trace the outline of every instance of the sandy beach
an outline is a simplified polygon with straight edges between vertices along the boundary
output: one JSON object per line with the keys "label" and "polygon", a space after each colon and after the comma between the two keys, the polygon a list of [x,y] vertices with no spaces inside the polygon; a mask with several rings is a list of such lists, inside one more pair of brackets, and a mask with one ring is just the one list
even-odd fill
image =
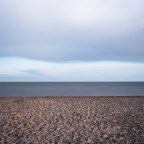
{"label": "sandy beach", "polygon": [[18,98],[4,98],[0,97],[0,144],[144,144],[144,97],[56,97]]}

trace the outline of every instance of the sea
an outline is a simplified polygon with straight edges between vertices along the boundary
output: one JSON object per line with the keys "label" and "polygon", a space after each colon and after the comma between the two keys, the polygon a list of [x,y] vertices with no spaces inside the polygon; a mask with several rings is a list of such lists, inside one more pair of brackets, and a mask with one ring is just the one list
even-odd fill
{"label": "sea", "polygon": [[0,82],[0,97],[31,97],[59,96],[144,96],[144,82]]}

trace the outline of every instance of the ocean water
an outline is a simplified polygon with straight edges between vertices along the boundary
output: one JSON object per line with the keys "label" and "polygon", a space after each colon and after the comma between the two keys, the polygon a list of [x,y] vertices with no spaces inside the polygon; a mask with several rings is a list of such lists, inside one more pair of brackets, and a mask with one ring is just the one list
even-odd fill
{"label": "ocean water", "polygon": [[28,97],[33,96],[144,96],[144,82],[0,82],[0,97],[6,97],[4,96],[12,97],[10,96],[19,97],[24,96]]}

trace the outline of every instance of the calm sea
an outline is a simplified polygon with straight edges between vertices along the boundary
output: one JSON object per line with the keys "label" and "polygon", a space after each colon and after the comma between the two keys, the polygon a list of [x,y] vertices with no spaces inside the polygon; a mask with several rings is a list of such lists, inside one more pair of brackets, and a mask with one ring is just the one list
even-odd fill
{"label": "calm sea", "polygon": [[144,96],[144,82],[0,82],[0,97],[7,96],[9,97],[12,96],[18,97],[23,96]]}

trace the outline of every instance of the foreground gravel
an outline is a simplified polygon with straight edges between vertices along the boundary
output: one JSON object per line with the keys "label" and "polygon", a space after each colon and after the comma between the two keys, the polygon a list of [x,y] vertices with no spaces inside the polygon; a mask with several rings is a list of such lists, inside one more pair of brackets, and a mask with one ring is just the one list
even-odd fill
{"label": "foreground gravel", "polygon": [[52,97],[42,98],[0,98],[0,144],[65,144],[127,144],[144,144],[144,97]]}

